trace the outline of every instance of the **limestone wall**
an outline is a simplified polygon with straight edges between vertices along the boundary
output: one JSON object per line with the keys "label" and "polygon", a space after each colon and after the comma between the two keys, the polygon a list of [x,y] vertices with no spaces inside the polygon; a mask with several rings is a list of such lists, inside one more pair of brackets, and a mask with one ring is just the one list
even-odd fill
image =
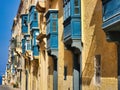
{"label": "limestone wall", "polygon": [[[82,40],[83,44],[82,59],[82,89],[85,90],[117,90],[117,47],[115,43],[110,43],[106,41],[106,37],[104,32],[102,29],[102,5],[101,0],[81,0],[82,16],[81,15],[82,23]],[[101,81],[100,86],[98,86],[95,84],[94,77],[95,70],[94,63],[95,55],[99,55],[97,54],[101,55]]]}

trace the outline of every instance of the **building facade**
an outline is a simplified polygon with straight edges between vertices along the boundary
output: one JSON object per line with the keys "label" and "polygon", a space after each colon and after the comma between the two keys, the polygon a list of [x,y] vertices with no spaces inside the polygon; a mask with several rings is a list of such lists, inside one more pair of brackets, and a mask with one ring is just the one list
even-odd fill
{"label": "building facade", "polygon": [[[11,42],[9,50],[9,55],[5,78],[6,80],[6,84],[14,84],[23,90],[100,90],[118,90],[119,80],[119,37],[119,15],[120,14],[116,15],[119,11],[119,5],[117,0],[114,3],[112,2],[115,0],[85,0],[27,0],[21,0],[19,8],[16,16],[13,22],[12,31]],[[114,4],[114,8],[111,8],[111,3]],[[118,8],[117,10],[114,9]]]}

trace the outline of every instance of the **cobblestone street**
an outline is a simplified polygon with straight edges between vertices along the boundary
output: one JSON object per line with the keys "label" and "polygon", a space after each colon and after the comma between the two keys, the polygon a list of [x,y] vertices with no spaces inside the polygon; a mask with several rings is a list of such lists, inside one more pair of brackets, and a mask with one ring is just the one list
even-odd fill
{"label": "cobblestone street", "polygon": [[0,90],[21,90],[18,88],[14,88],[10,86],[6,85],[1,85],[0,88]]}

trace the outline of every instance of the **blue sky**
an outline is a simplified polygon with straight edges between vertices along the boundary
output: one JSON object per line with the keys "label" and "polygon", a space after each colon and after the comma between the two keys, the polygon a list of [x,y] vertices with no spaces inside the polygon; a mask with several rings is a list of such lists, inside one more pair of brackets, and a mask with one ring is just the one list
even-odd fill
{"label": "blue sky", "polygon": [[16,16],[20,1],[21,0],[0,0],[0,75],[3,74],[4,74],[6,65],[8,58],[8,48],[10,41],[9,43],[11,36],[11,30],[13,22],[14,17]]}

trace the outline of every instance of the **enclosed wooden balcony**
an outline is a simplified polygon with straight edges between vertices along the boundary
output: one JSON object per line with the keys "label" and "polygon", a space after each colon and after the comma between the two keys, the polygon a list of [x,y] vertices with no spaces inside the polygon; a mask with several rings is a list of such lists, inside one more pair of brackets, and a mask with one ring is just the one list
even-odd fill
{"label": "enclosed wooden balcony", "polygon": [[103,9],[102,7],[103,13],[103,23],[102,27],[105,32],[107,36],[107,40],[110,41],[120,41],[118,38],[120,38],[120,2],[116,0],[102,0]]}

